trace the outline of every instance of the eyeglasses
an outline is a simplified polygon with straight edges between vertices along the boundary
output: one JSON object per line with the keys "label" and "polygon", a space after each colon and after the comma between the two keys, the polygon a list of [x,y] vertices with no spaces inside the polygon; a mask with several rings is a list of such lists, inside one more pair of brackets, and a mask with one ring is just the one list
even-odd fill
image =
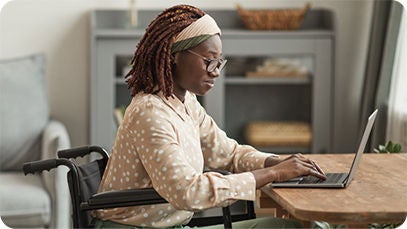
{"label": "eyeglasses", "polygon": [[215,71],[216,67],[219,71],[219,72],[222,70],[227,62],[227,60],[225,59],[209,59],[197,53],[190,50],[186,50],[189,52],[193,54],[202,58],[206,64],[206,68],[207,72],[211,73],[211,72]]}

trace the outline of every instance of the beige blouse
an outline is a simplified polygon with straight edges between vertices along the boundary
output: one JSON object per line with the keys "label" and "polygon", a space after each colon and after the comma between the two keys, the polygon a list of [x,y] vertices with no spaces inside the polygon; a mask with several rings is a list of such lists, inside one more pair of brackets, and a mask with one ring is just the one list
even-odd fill
{"label": "beige blouse", "polygon": [[[162,94],[149,94],[139,93],[134,97],[126,110],[124,120],[118,131],[110,159],[99,190],[100,192],[112,190],[136,189],[152,187],[170,203],[165,204],[97,210],[93,215],[102,220],[110,220],[119,223],[145,227],[168,227],[185,224],[192,218],[193,212],[217,206],[229,205],[237,200],[255,200],[255,179],[250,171],[256,169],[263,168],[265,159],[269,154],[259,152],[250,146],[240,145],[234,140],[227,137],[225,133],[217,126],[212,118],[208,115],[192,93],[187,93],[184,104],[176,97],[166,99]],[[211,169],[219,169],[231,171],[235,174],[225,176],[215,172],[203,173],[204,167]]]}

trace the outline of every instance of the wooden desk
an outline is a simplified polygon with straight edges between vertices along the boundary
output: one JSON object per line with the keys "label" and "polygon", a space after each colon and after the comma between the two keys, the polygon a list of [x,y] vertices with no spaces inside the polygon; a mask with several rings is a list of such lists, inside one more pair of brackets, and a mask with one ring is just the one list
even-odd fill
{"label": "wooden desk", "polygon": [[[407,154],[364,154],[361,159],[359,167],[355,177],[347,188],[343,189],[320,189],[290,188],[272,188],[269,185],[262,188],[262,191],[271,198],[291,215],[300,220],[307,221],[325,221],[334,224],[345,224],[349,225],[354,224],[361,225],[371,223],[398,223],[403,222],[407,215]],[[348,171],[351,165],[354,155],[352,154],[335,154],[313,155],[309,154],[308,157],[318,162],[325,172],[341,172]]]}

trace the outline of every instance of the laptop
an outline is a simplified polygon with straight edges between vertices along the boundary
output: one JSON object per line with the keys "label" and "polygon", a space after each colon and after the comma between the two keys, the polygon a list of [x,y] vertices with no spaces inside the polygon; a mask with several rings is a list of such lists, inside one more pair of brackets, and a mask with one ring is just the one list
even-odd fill
{"label": "laptop", "polygon": [[361,157],[365,148],[368,139],[372,129],[378,110],[376,109],[369,117],[369,118],[359,145],[358,151],[356,153],[351,167],[349,173],[326,173],[327,178],[326,180],[322,180],[318,178],[311,176],[298,177],[287,181],[281,182],[274,182],[270,185],[276,188],[280,187],[285,188],[338,188],[343,188],[347,187],[350,183],[356,172]]}

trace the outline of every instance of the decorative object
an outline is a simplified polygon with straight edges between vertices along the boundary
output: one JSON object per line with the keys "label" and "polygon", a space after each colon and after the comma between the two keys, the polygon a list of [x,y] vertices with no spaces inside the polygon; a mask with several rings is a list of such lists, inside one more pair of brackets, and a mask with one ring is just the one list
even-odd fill
{"label": "decorative object", "polygon": [[300,62],[293,59],[279,58],[271,58],[265,60],[262,65],[257,66],[256,71],[250,71],[245,73],[247,77],[257,78],[272,77],[279,77],[302,78],[306,78],[309,74],[308,69],[302,64]]}
{"label": "decorative object", "polygon": [[130,15],[130,19],[131,27],[137,27],[138,23],[138,11],[136,7],[136,0],[130,0],[130,10],[129,8]]}
{"label": "decorative object", "polygon": [[246,127],[246,139],[250,145],[259,146],[286,146],[305,147],[309,147],[312,141],[312,137],[310,124],[302,122],[282,122],[260,121],[254,121],[249,123]]}
{"label": "decorative object", "polygon": [[308,3],[301,9],[287,9],[265,10],[248,10],[244,9],[237,3],[237,11],[241,19],[246,27],[251,30],[292,30],[299,29],[306,13],[307,13],[310,8],[310,4]]}

